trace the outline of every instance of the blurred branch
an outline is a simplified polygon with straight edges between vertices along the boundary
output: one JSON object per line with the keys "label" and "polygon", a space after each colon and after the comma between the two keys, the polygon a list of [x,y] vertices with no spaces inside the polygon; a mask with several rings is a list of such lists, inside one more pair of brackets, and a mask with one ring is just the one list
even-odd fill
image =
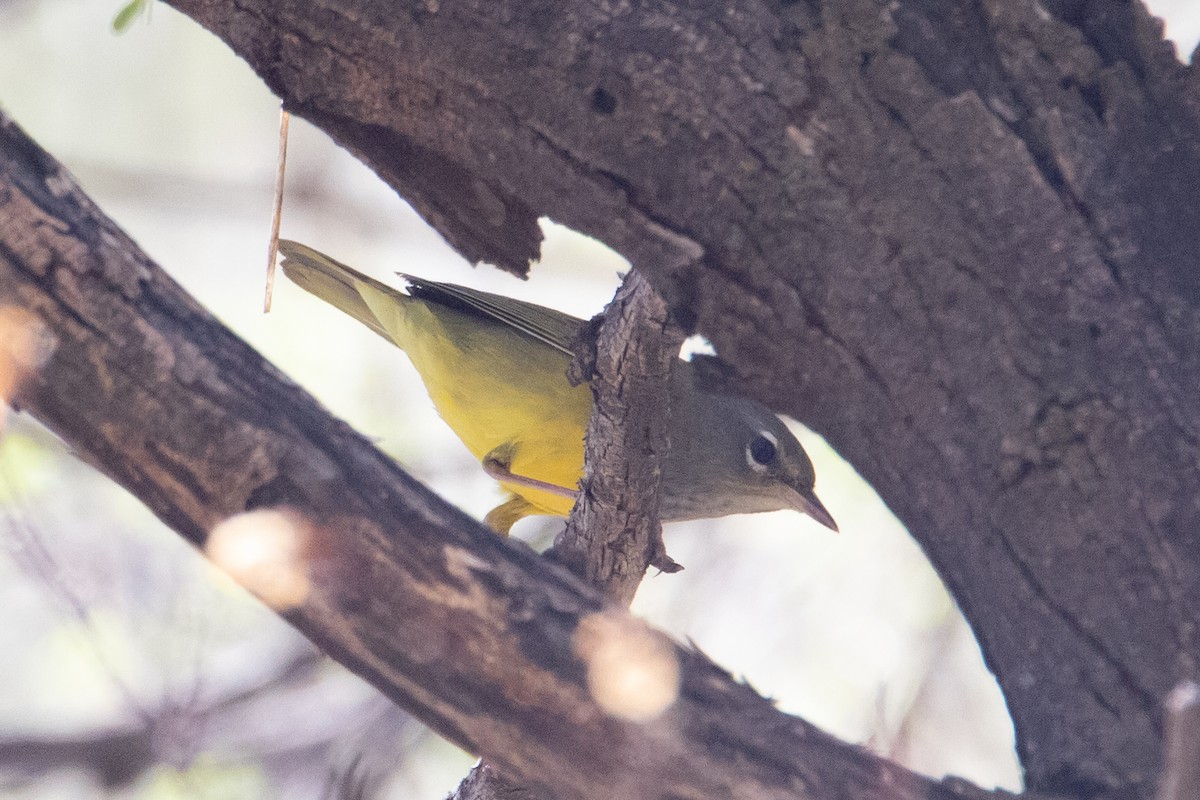
{"label": "blurred branch", "polygon": [[135,728],[105,731],[69,738],[47,737],[33,737],[0,739],[0,770],[15,772],[23,776],[37,775],[62,769],[84,769],[96,775],[105,787],[110,788],[127,785],[157,762],[157,755],[154,749],[154,733],[150,727],[140,726]]}
{"label": "blurred branch", "polygon": [[[560,798],[690,797],[827,798],[850,796],[898,800],[998,797],[967,785],[933,782],[830,737],[797,718],[787,716],[694,651],[676,645],[588,586],[515,542],[495,536],[417,484],[360,436],[333,418],[197,305],[96,208],[61,167],[6,118],[0,117],[0,300],[35,312],[53,338],[53,350],[16,399],[87,459],[102,468],[190,542],[203,547],[209,530],[228,518],[246,544],[265,533],[294,536],[301,595],[280,613],[321,648],[451,740],[487,758],[508,776]],[[643,680],[656,674],[670,694],[648,715]]]}
{"label": "blurred branch", "polygon": [[[107,651],[99,643],[94,625],[89,598],[82,593],[70,570],[65,568],[47,546],[42,532],[29,519],[18,503],[14,503],[0,510],[0,528],[13,545],[11,557],[16,565],[27,575],[35,578],[63,612],[88,633],[83,640],[108,681],[121,698],[125,710],[137,718],[147,730],[153,723],[153,715],[135,689],[114,665]],[[9,478],[5,464],[0,463],[0,479],[10,487],[16,485]],[[0,294],[0,305],[4,298]]]}
{"label": "blurred branch", "polygon": [[204,739],[215,744],[220,742],[223,734],[222,717],[242,705],[258,701],[298,681],[309,680],[322,657],[317,651],[308,650],[290,661],[267,680],[242,688],[207,706],[185,708],[170,706],[154,709],[138,708],[138,726],[98,731],[71,737],[36,735],[0,739],[0,771],[9,770],[24,776],[34,776],[65,769],[84,769],[94,773],[105,787],[123,786],[135,781],[140,774],[159,763],[163,759],[161,731],[176,731],[181,725],[204,730]]}

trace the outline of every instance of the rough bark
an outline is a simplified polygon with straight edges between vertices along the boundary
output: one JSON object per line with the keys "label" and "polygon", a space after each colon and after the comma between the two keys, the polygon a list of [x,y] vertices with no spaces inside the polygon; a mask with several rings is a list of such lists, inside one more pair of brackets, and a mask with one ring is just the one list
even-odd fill
{"label": "rough bark", "polygon": [[569,566],[574,572],[628,607],[649,565],[670,573],[682,569],[665,553],[659,516],[658,490],[661,474],[661,455],[667,445],[668,375],[683,339],[668,323],[665,304],[637,272],[631,272],[597,324],[589,327],[580,345],[585,353],[573,367],[572,380],[590,380],[596,403],[586,440],[586,472],[580,500],[551,554]]}
{"label": "rough bark", "polygon": [[1118,0],[838,2],[642,3],[331,0],[169,0],[227,41],[295,111],[320,125],[390,182],[465,254],[520,271],[537,244],[532,219],[542,214],[596,236],[631,258],[686,323],[709,336],[747,391],[819,429],[857,467],[919,539],[970,620],[1010,705],[1029,786],[1077,794],[1149,794],[1159,757],[1159,702],[1179,678],[1197,673],[1200,596],[1200,270],[1200,132],[1200,81],[1179,63],[1142,6]]}
{"label": "rough bark", "polygon": [[[307,581],[309,591],[282,615],[320,647],[449,739],[481,755],[511,778],[561,800],[631,798],[831,798],[848,796],[897,800],[999,797],[957,782],[932,782],[789,717],[696,652],[672,643],[600,593],[518,543],[499,538],[427,491],[215,321],[93,206],[65,171],[0,115],[0,306],[13,305],[35,314],[48,347],[13,399],[130,491],[192,543],[201,546],[214,526],[245,511],[243,533],[253,533],[265,509],[276,509],[303,546],[294,565]],[[678,675],[674,699],[660,715],[644,721],[611,713],[597,682],[614,647],[618,666],[650,654]]]}

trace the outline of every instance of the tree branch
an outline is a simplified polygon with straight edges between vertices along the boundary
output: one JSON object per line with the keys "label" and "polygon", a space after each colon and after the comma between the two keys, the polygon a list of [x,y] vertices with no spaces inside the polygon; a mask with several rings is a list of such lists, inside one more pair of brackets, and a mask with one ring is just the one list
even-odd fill
{"label": "tree branch", "polygon": [[661,457],[667,443],[667,419],[671,412],[669,378],[683,338],[669,333],[666,306],[636,271],[630,273],[598,324],[595,340],[584,344],[591,352],[577,366],[576,380],[591,380],[596,410],[589,425],[585,458],[587,468],[581,498],[553,552],[584,579],[629,606],[648,565],[671,573],[682,568],[666,555],[662,539],[658,497]]}
{"label": "tree branch", "polygon": [[[817,798],[849,796],[901,800],[997,797],[959,782],[936,783],[839,741],[780,711],[697,653],[674,644],[574,577],[517,543],[495,536],[421,487],[366,441],[327,413],[200,308],[92,204],[66,172],[7,119],[0,115],[0,298],[35,314],[55,344],[40,370],[26,377],[16,400],[198,547],[218,522],[246,537],[283,530],[294,538],[295,568],[306,589],[282,615],[322,649],[449,739],[481,755],[512,778],[561,799],[695,797]],[[623,669],[671,677],[657,682],[673,691],[655,717],[636,705],[645,684],[603,685],[603,676]]]}
{"label": "tree branch", "polygon": [[52,737],[36,737],[0,739],[0,762],[8,772],[24,776],[64,769],[85,769],[93,773],[106,788],[126,786],[154,763],[153,732],[150,728],[138,726],[127,729],[101,731],[70,738]]}
{"label": "tree branch", "polygon": [[532,220],[541,214],[600,238],[631,259],[685,324],[705,334],[736,371],[740,388],[823,431],[913,530],[965,612],[1007,697],[1029,786],[1081,794],[1151,794],[1158,765],[1160,699],[1200,662],[1200,558],[1191,533],[1200,527],[1200,421],[1191,410],[1200,391],[1200,208],[1191,199],[1200,178],[1200,79],[1178,61],[1141,5],[1120,0],[1015,4],[1000,0],[953,6],[920,0],[820,4],[765,1],[722,6],[654,0],[634,6],[534,0],[394,4],[380,0],[171,0],[230,44],[296,112],[317,123],[389,181],[465,254],[521,270],[536,244]]}

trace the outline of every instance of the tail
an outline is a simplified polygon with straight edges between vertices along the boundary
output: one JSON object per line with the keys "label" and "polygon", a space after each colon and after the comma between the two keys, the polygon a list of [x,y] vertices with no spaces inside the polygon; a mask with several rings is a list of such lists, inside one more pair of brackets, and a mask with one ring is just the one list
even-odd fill
{"label": "tail", "polygon": [[308,292],[325,301],[357,320],[390,342],[395,342],[363,298],[362,289],[367,287],[395,299],[398,304],[407,303],[411,298],[401,292],[361,273],[309,247],[291,240],[280,239],[279,248],[283,256],[281,267],[289,279]]}

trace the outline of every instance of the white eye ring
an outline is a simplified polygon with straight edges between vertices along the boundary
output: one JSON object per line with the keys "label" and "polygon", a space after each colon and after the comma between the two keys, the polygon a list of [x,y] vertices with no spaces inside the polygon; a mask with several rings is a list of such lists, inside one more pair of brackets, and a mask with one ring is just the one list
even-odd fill
{"label": "white eye ring", "polygon": [[775,461],[778,453],[778,441],[775,436],[768,431],[764,430],[758,432],[746,447],[745,454],[746,460],[751,469],[757,472],[766,472]]}

